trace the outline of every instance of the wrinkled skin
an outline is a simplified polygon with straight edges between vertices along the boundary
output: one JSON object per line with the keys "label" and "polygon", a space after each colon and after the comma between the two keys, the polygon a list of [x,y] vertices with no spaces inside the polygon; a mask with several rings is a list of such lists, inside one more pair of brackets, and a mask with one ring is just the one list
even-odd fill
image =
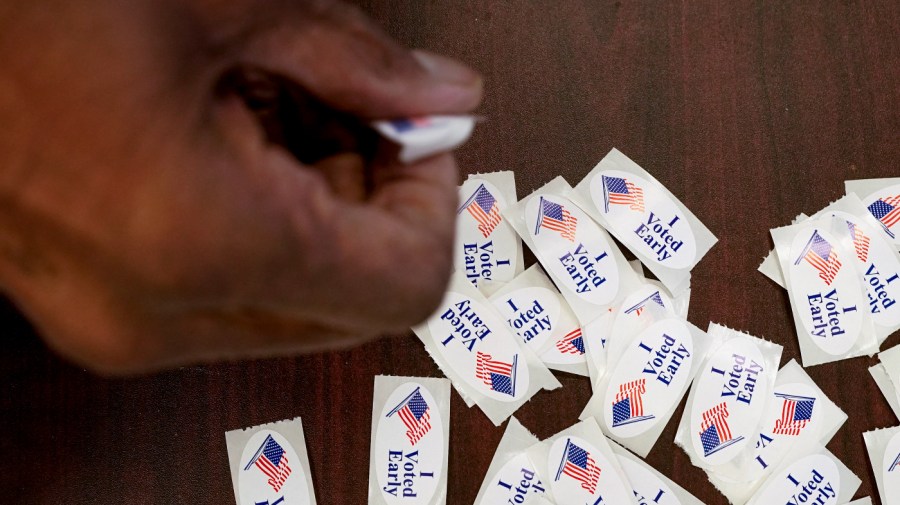
{"label": "wrinkled skin", "polygon": [[244,97],[221,87],[222,76],[236,67],[276,76],[331,108],[362,120],[472,111],[481,99],[481,80],[475,72],[446,58],[402,48],[385,36],[356,10],[338,2],[93,0],[76,2],[0,2],[0,289],[25,312],[53,348],[79,363],[104,373],[129,373],[210,360],[306,352],[349,345],[385,332],[403,329],[425,318],[439,301],[450,271],[457,170],[451,154],[439,155],[409,166],[399,164],[382,144],[374,157],[348,150],[305,164],[271,141]]}

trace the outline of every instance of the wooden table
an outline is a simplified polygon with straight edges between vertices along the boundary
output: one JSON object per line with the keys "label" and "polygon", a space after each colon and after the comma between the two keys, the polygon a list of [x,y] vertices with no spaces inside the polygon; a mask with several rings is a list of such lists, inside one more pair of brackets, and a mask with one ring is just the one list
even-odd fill
{"label": "wooden table", "polygon": [[[900,2],[739,2],[475,1],[442,2],[370,0],[363,7],[402,43],[446,53],[471,63],[485,75],[484,122],[458,156],[463,172],[515,170],[520,197],[559,174],[576,184],[612,146],[619,148],[668,186],[720,239],[694,272],[690,320],[702,328],[712,319],[784,345],[784,361],[800,357],[786,293],[755,270],[770,245],[769,228],[786,224],[799,212],[813,212],[842,195],[844,179],[900,176]],[[117,504],[122,503],[233,503],[224,431],[297,416],[303,418],[319,504],[361,504],[366,503],[372,383],[374,374],[442,376],[413,335],[383,339],[348,351],[300,357],[188,368],[137,379],[103,380],[54,356],[10,305],[0,307],[5,351],[0,358],[0,455],[0,501],[11,503]],[[859,358],[806,370],[851,419],[827,446],[864,481],[856,497],[877,494],[861,435],[862,431],[898,424],[865,369],[877,360]],[[452,402],[448,504],[469,504],[474,499],[503,431],[453,393]],[[544,438],[574,423],[590,392],[587,379],[561,374],[562,390],[541,393],[515,415],[539,436]],[[727,503],[672,442],[681,407],[646,460],[708,504]],[[896,334],[886,344],[900,344]]]}

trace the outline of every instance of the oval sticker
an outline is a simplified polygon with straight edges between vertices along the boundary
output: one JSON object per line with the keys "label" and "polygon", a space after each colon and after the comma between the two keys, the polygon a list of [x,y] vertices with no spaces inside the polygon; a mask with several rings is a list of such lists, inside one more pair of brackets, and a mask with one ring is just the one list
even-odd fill
{"label": "oval sticker", "polygon": [[559,324],[561,312],[561,306],[558,295],[551,290],[543,287],[528,287],[516,290],[494,301],[494,306],[506,320],[508,327],[519,337],[521,342],[529,345],[532,349],[537,350],[541,349]]}
{"label": "oval sticker", "polygon": [[854,252],[863,277],[863,283],[867,291],[869,311],[875,323],[882,326],[891,327],[900,324],[900,264],[888,244],[881,240],[872,241],[870,237],[877,232],[854,216],[848,213],[838,211],[832,213],[847,223],[847,231],[853,242]]}
{"label": "oval sticker", "polygon": [[445,296],[439,316],[430,318],[427,324],[440,352],[445,356],[455,372],[477,391],[492,399],[508,402],[516,401],[527,395],[529,380],[528,364],[506,327],[505,323],[497,318],[494,311],[484,307],[481,303],[454,291],[449,291]]}
{"label": "oval sticker", "polygon": [[478,179],[468,179],[459,190],[461,204],[457,211],[456,232],[456,249],[454,257],[455,269],[460,272],[478,288],[483,281],[504,283],[511,281],[516,275],[515,268],[517,264],[517,236],[511,226],[503,224],[501,213],[508,203],[498,188],[486,180]]}
{"label": "oval sticker", "polygon": [[756,498],[751,503],[762,505],[785,503],[837,505],[840,492],[840,473],[834,462],[822,455],[815,454],[800,459],[792,464],[776,476],[768,481],[768,485],[756,494]]}
{"label": "oval sticker", "polygon": [[520,453],[505,464],[491,479],[491,483],[479,504],[481,505],[512,504],[525,503],[533,494],[543,495],[546,491],[543,484],[537,477],[532,463],[525,453]]}
{"label": "oval sticker", "polygon": [[240,461],[239,493],[242,505],[256,505],[260,503],[276,503],[280,501],[287,503],[310,504],[309,491],[306,478],[302,475],[303,467],[296,452],[289,442],[278,432],[265,429],[254,434],[245,445]]}
{"label": "oval sticker", "polygon": [[618,294],[620,279],[616,261],[604,231],[579,208],[568,199],[553,195],[539,195],[532,198],[525,207],[525,224],[531,227],[532,238],[542,265],[546,267],[562,285],[589,303],[600,306],[612,303]]}
{"label": "oval sticker", "polygon": [[615,469],[602,453],[588,441],[576,436],[559,437],[552,445],[548,455],[547,468],[554,476],[552,483],[553,495],[558,503],[595,503],[596,498],[602,495],[604,503],[616,504],[629,503],[633,500],[633,491],[625,488]]}
{"label": "oval sticker", "polygon": [[596,206],[616,233],[632,250],[640,253],[656,263],[672,269],[690,269],[696,262],[696,241],[688,220],[675,203],[653,183],[635,174],[616,170],[604,170],[597,173],[591,181],[591,196]]}
{"label": "oval sticker", "polygon": [[443,437],[445,433],[437,403],[428,389],[415,382],[407,382],[397,387],[385,403],[376,429],[375,454],[379,459],[372,463],[376,466],[376,472],[382,496],[387,503],[429,504],[444,471],[442,467],[444,455]]}
{"label": "oval sticker", "polygon": [[624,438],[634,437],[647,431],[662,421],[668,421],[668,414],[680,400],[689,380],[694,350],[690,329],[679,319],[671,318],[657,322],[631,340],[612,373],[605,395],[604,418],[607,428],[612,434]]}
{"label": "oval sticker", "polygon": [[726,341],[714,352],[697,378],[697,387],[691,414],[691,436],[694,452],[710,465],[718,465],[730,461],[742,451],[748,440],[755,436],[755,432],[770,394],[762,352],[751,338],[739,337]]}
{"label": "oval sticker", "polygon": [[792,293],[796,302],[796,311],[810,340],[823,351],[831,355],[840,355],[849,351],[859,338],[867,305],[863,299],[863,290],[852,264],[853,258],[846,257],[836,246],[837,242],[827,231],[818,228],[805,230],[795,236],[790,248],[790,277]]}
{"label": "oval sticker", "polygon": [[885,448],[882,471],[884,486],[884,499],[900,497],[900,431],[890,439]]}
{"label": "oval sticker", "polygon": [[900,183],[875,192],[863,199],[863,203],[871,214],[880,222],[886,237],[895,245],[900,245]]}
{"label": "oval sticker", "polygon": [[634,495],[640,505],[681,505],[681,503],[670,487],[653,473],[641,465],[627,457],[623,457],[618,460],[634,490]]}

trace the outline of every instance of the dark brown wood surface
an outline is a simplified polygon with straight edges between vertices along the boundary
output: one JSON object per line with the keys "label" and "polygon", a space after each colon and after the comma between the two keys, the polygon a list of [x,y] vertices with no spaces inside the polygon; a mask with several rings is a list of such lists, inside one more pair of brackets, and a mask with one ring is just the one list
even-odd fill
{"label": "dark brown wood surface", "polygon": [[[576,184],[612,146],[619,148],[667,186],[719,237],[719,242],[694,271],[690,320],[703,329],[711,319],[784,345],[784,361],[800,357],[786,293],[755,270],[770,245],[768,229],[788,223],[799,212],[813,212],[842,195],[844,179],[900,176],[900,3],[888,0],[877,2],[740,2],[476,1],[369,0],[362,7],[404,44],[450,54],[470,63],[485,75],[486,96],[480,113],[487,118],[458,156],[462,172],[515,170],[520,197],[560,174]],[[373,375],[380,374],[442,376],[413,335],[383,339],[345,352],[187,368],[142,378],[113,380],[99,378],[54,356],[10,304],[1,304],[0,315],[5,352],[0,353],[0,502],[85,504],[140,503],[233,504],[224,431],[297,416],[303,417],[317,498],[320,505],[366,503]],[[865,369],[877,360],[859,358],[806,370],[850,418],[828,447],[864,481],[856,496],[877,495],[861,432],[898,423]],[[472,504],[503,430],[452,394],[448,504]],[[574,423],[590,392],[587,379],[561,374],[562,390],[541,393],[515,415],[539,436],[544,438]],[[680,408],[647,460],[707,504],[727,503],[673,443]],[[900,343],[895,334],[886,346]]]}

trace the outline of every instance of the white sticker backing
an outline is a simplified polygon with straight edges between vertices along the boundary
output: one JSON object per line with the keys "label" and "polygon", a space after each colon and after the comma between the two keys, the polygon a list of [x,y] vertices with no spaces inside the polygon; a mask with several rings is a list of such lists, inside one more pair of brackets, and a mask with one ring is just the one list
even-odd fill
{"label": "white sticker backing", "polygon": [[885,398],[896,417],[900,418],[900,395],[891,380],[889,375],[883,364],[879,363],[869,368],[869,372],[883,396]]}

